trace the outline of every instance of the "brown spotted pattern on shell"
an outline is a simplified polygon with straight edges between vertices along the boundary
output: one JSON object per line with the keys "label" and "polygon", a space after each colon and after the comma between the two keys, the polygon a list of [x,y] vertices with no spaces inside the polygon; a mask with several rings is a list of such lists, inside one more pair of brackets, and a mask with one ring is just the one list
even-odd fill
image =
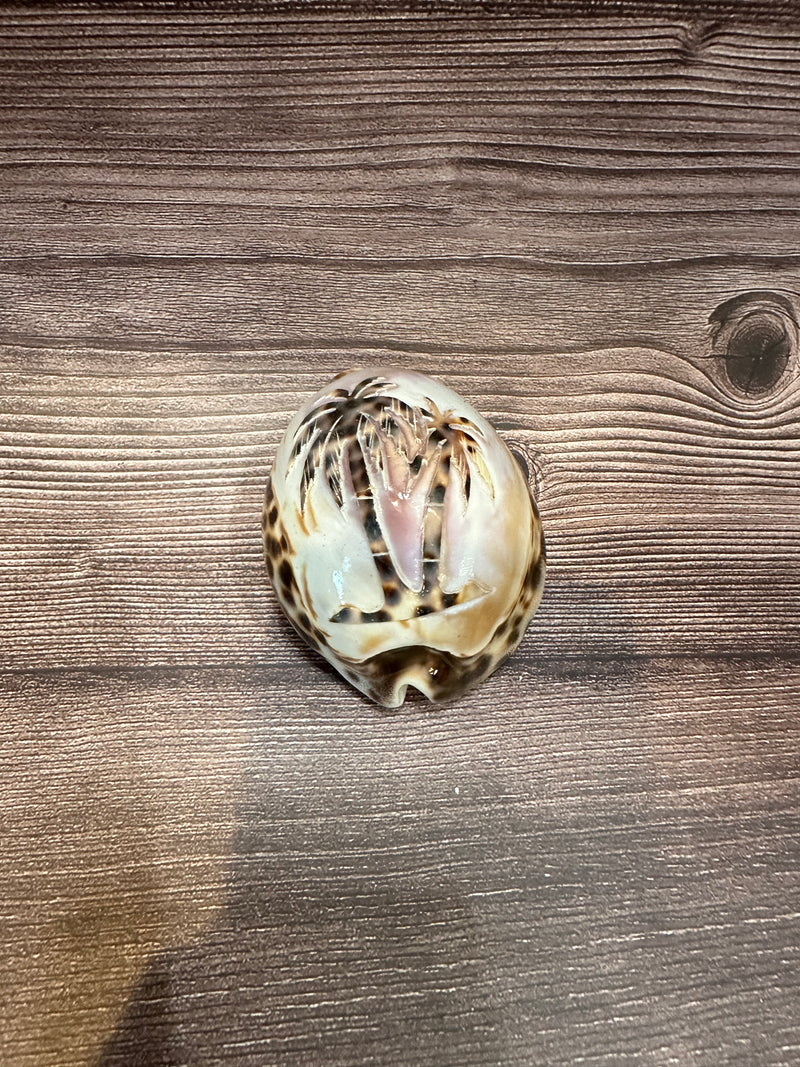
{"label": "brown spotted pattern on shell", "polygon": [[267,567],[279,600],[291,623],[346,679],[380,705],[400,706],[410,685],[435,702],[450,699],[486,678],[516,648],[541,598],[545,568],[544,545],[538,513],[519,466],[489,423],[454,392],[420,373],[381,367],[355,370],[334,380],[295,415],[279,448],[268,486],[263,521]]}

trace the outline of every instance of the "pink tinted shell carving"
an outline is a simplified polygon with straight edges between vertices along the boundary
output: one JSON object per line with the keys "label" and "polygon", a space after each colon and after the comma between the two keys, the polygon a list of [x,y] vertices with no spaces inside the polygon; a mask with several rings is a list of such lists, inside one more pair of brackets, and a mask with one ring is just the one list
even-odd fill
{"label": "pink tinted shell carving", "polygon": [[267,565],[280,604],[297,630],[351,683],[376,702],[391,707],[401,706],[410,685],[434,701],[450,700],[487,677],[516,648],[540,600],[545,574],[544,544],[538,512],[520,467],[489,423],[453,391],[422,374],[390,367],[356,369],[332,381],[295,415],[279,448],[267,489],[263,520]]}

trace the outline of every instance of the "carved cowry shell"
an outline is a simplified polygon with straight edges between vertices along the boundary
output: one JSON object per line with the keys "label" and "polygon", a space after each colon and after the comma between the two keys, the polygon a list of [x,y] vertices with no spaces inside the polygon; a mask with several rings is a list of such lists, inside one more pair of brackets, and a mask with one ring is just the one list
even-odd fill
{"label": "carved cowry shell", "polygon": [[422,374],[390,367],[357,369],[335,378],[296,414],[280,444],[268,486],[263,520],[267,565],[281,606],[297,630],[351,683],[380,705],[401,706],[409,684],[435,702],[452,698],[486,677],[516,648],[541,598],[545,567],[544,546],[539,515],[519,466],[491,425],[454,392]]}

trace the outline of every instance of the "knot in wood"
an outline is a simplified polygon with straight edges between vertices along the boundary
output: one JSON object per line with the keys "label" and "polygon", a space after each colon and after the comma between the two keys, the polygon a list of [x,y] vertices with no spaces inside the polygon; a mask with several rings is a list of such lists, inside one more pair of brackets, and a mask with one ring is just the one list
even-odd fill
{"label": "knot in wood", "polygon": [[727,380],[736,392],[749,396],[761,396],[775,389],[796,357],[798,342],[798,326],[794,305],[783,295],[767,291],[754,291],[741,294],[721,304],[708,318],[712,328],[713,353],[721,360]]}

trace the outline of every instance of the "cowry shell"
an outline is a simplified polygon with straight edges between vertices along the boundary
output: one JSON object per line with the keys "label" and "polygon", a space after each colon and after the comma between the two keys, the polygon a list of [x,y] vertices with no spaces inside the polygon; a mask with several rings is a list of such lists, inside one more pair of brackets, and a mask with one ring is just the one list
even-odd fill
{"label": "cowry shell", "polygon": [[450,699],[484,679],[517,647],[542,595],[545,566],[544,544],[538,512],[520,467],[490,424],[456,393],[423,374],[391,367],[368,367],[336,377],[294,416],[279,447],[268,486],[263,521],[267,567],[280,603],[293,625],[347,680],[372,699],[388,708],[402,705],[409,684],[434,701]]}

